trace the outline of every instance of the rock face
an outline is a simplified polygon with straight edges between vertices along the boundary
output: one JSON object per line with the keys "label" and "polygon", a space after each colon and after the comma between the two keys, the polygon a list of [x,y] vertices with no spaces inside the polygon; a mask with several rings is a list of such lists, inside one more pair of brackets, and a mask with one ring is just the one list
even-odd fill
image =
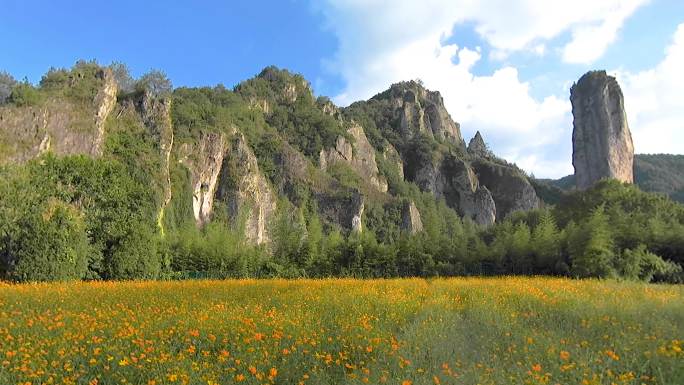
{"label": "rock face", "polygon": [[438,91],[429,91],[416,81],[394,84],[387,92],[376,96],[380,98],[389,98],[390,104],[394,110],[395,119],[400,122],[399,128],[403,136],[412,136],[419,132],[441,140],[448,140],[463,147],[463,141],[460,130],[460,125],[453,120],[445,108],[442,96]]}
{"label": "rock face", "polygon": [[438,162],[425,164],[416,174],[415,182],[422,190],[431,192],[439,199],[444,199],[449,206],[455,209],[462,215],[470,218],[480,225],[492,225],[496,218],[496,207],[490,191],[480,184],[474,170],[463,160],[453,156],[448,156]]}
{"label": "rock face", "polygon": [[491,152],[486,145],[479,131],[477,131],[474,137],[470,141],[468,145],[467,150],[468,154],[475,157],[481,157],[485,158],[493,156]]}
{"label": "rock face", "polygon": [[241,133],[234,128],[230,134],[216,133],[208,133],[202,136],[196,145],[182,144],[180,151],[184,154],[180,160],[190,170],[193,195],[192,205],[196,224],[201,227],[211,219],[217,200],[225,203],[231,220],[240,222],[244,227],[245,235],[248,240],[257,244],[269,242],[268,225],[275,215],[276,209],[276,198],[268,182],[259,169],[256,157]]}
{"label": "rock face", "polygon": [[401,229],[410,233],[413,234],[423,231],[423,226],[421,218],[420,213],[413,201],[405,203],[402,209],[402,220]]}
{"label": "rock face", "polygon": [[[116,103],[117,87],[110,69],[102,69],[96,74],[101,84],[93,101],[84,108],[67,99],[50,98],[39,106],[18,107],[14,106],[0,107],[0,143],[3,148],[3,154],[0,154],[0,162],[24,162],[36,157],[48,150],[58,155],[67,155],[82,154],[96,157],[101,155],[105,136],[105,123]],[[12,138],[7,143],[3,143],[2,138]]]}
{"label": "rock face", "polygon": [[605,71],[591,71],[582,76],[577,83],[572,86],[570,99],[572,104],[573,122],[573,165],[575,169],[577,188],[582,190],[590,187],[599,180],[606,178],[616,179],[623,182],[633,183],[633,168],[634,148],[625,112],[623,94],[615,78],[607,75]]}
{"label": "rock face", "polygon": [[342,162],[347,164],[365,180],[381,192],[386,192],[388,188],[387,182],[384,177],[380,176],[375,156],[375,150],[368,140],[361,126],[355,123],[346,131],[353,140],[353,143],[342,136],[338,137],[334,148],[320,150],[319,161],[320,168],[324,171],[331,165],[337,162]]}
{"label": "rock face", "polygon": [[382,155],[385,161],[389,162],[390,165],[392,165],[397,174],[402,181],[404,178],[404,168],[403,161],[400,155],[397,151],[395,147],[388,143],[382,153]]}
{"label": "rock face", "polygon": [[274,217],[276,212],[277,199],[264,175],[260,171],[256,157],[242,134],[235,130],[229,144],[228,153],[224,158],[217,193],[217,198],[227,203],[229,214],[233,221],[244,221],[245,236],[248,240],[258,244],[269,242],[268,225]]}
{"label": "rock face", "polygon": [[340,226],[353,232],[362,232],[362,219],[365,208],[365,199],[359,190],[353,190],[349,194],[339,195],[331,195],[324,193],[317,194],[316,198],[321,216],[327,220],[340,225]]}
{"label": "rock face", "polygon": [[496,218],[500,220],[504,219],[510,213],[516,211],[525,211],[534,209],[539,207],[540,201],[534,188],[524,174],[519,170],[512,166],[501,164],[482,158],[478,158],[472,162],[472,166],[477,174],[481,184],[487,187],[496,205]]}
{"label": "rock face", "polygon": [[201,137],[197,144],[192,145],[182,144],[180,151],[184,154],[180,160],[190,171],[191,184],[193,193],[192,198],[192,204],[194,217],[197,225],[201,226],[210,220],[214,204],[214,198],[217,188],[218,178],[222,167],[227,145],[225,136],[217,133],[210,133]]}
{"label": "rock face", "polygon": [[171,116],[171,98],[158,98],[146,92],[143,96],[138,108],[144,124],[152,135],[159,147],[161,154],[164,179],[163,184],[163,200],[158,215],[157,222],[163,234],[163,221],[165,210],[169,203],[172,197],[172,193],[170,171],[170,159],[173,146],[174,137]]}

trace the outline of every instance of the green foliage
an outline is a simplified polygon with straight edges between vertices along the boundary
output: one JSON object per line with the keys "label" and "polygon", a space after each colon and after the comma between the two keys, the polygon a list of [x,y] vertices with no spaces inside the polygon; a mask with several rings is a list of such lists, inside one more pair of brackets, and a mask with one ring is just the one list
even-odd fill
{"label": "green foliage", "polygon": [[634,166],[634,175],[635,183],[644,191],[664,193],[669,196],[674,200],[684,203],[684,155],[650,154],[652,155],[641,154],[635,155]]}
{"label": "green foliage", "polygon": [[572,265],[572,274],[579,277],[613,277],[617,275],[614,267],[615,253],[613,240],[608,219],[603,206],[599,206],[593,212],[588,219],[581,224],[576,230],[569,234],[568,245],[569,254]]}
{"label": "green foliage", "polygon": [[107,67],[111,70],[118,89],[118,93],[121,95],[129,94],[135,90],[135,81],[130,74],[130,71],[128,67],[125,63],[117,62],[113,62]]}
{"label": "green foliage", "polygon": [[535,267],[537,271],[549,273],[553,272],[557,264],[560,260],[561,250],[560,234],[552,214],[549,210],[542,210],[539,221],[532,234],[531,246],[532,252],[535,258]]}
{"label": "green foliage", "polygon": [[44,281],[82,279],[86,276],[88,257],[91,251],[89,246],[82,214],[75,206],[54,198],[44,199],[36,189],[24,170],[19,168],[0,169],[0,256],[0,278],[15,281]]}
{"label": "green foliage", "polygon": [[239,127],[248,142],[255,152],[260,170],[274,183],[279,182],[281,169],[278,165],[278,158],[282,151],[283,143],[276,131],[266,123],[262,114],[250,108],[239,95],[221,86],[211,88],[180,88],[175,90],[173,95],[172,112],[175,140],[180,143],[186,142],[197,143],[203,135],[210,133],[220,133],[228,135],[233,127]]}
{"label": "green foliage", "polygon": [[181,277],[207,277],[218,278],[241,277],[257,277],[263,264],[262,258],[263,252],[257,248],[247,244],[243,236],[236,228],[228,226],[219,220],[208,224],[200,230],[193,224],[187,225],[171,235],[168,240],[173,270]]}
{"label": "green foliage", "polygon": [[338,181],[342,187],[349,189],[354,189],[361,185],[363,182],[361,178],[348,164],[340,162],[333,162],[327,169],[328,174]]}
{"label": "green foliage", "polygon": [[665,261],[660,257],[648,251],[645,245],[641,244],[635,249],[628,249],[624,250],[622,256],[617,262],[617,266],[619,274],[622,278],[633,280],[641,280],[649,283],[656,276],[674,281],[681,281],[682,267],[670,261]]}
{"label": "green foliage", "polygon": [[11,94],[13,88],[16,86],[17,82],[9,73],[0,70],[0,105],[4,104],[9,98]]}
{"label": "green foliage", "polygon": [[[635,154],[634,161],[634,181],[637,186],[644,191],[660,193],[667,195],[672,199],[684,204],[684,155],[658,154]],[[551,204],[555,204],[559,195],[559,189],[563,191],[569,191],[575,189],[575,180],[574,175],[570,175],[557,180],[537,180],[538,184],[545,186],[537,190],[538,193],[546,189],[553,192],[554,196],[540,195],[544,201]]]}
{"label": "green foliage", "polygon": [[275,128],[291,144],[316,163],[321,149],[332,147],[339,136],[343,136],[350,140],[342,123],[333,117],[323,112],[322,108],[314,99],[308,84],[300,74],[292,74],[286,70],[280,70],[275,67],[267,67],[257,77],[241,83],[235,87],[235,92],[242,96],[244,100],[253,105],[265,102],[268,106],[269,111],[266,115],[266,120],[270,126]]}
{"label": "green foliage", "polygon": [[42,95],[40,94],[38,90],[25,80],[25,81],[14,86],[9,96],[8,101],[13,104],[20,107],[33,106],[40,104],[43,99]]}
{"label": "green foliage", "polygon": [[88,62],[80,60],[69,70],[51,68],[42,78],[40,82],[40,90],[49,95],[63,96],[80,104],[88,104],[92,103],[103,84],[103,79],[101,75],[102,69],[95,60]]}
{"label": "green foliage", "polygon": [[163,71],[153,69],[146,73],[137,80],[134,86],[135,90],[140,93],[147,92],[156,97],[165,97],[170,95],[173,91],[172,82]]}
{"label": "green foliage", "polygon": [[[9,201],[7,210],[14,213],[21,212],[23,204],[29,204],[41,214],[26,214],[26,221],[38,220],[53,204],[56,215],[43,217],[54,219],[33,227],[37,237],[32,239],[46,241],[46,249],[70,246],[75,250],[68,255],[77,255],[83,248],[79,239],[79,228],[83,224],[83,236],[87,235],[87,269],[67,276],[110,279],[157,278],[163,268],[161,257],[157,252],[158,233],[155,224],[156,209],[152,201],[149,186],[133,179],[124,165],[115,160],[100,159],[96,160],[82,156],[65,157],[60,159],[47,155],[18,168],[18,173],[26,175],[26,188],[13,187],[16,191],[25,195],[26,203],[19,198]],[[49,278],[46,274],[37,279],[61,279],[66,275],[62,274]],[[47,251],[38,257],[49,260],[50,255]],[[28,258],[24,255],[18,254],[11,258]],[[52,258],[62,258],[59,254],[53,254]],[[83,216],[77,216],[74,210],[78,210]],[[80,261],[75,256],[69,260]],[[61,260],[57,259],[55,264],[62,264]],[[54,238],[63,232],[60,239]],[[32,248],[33,253],[40,250]]]}

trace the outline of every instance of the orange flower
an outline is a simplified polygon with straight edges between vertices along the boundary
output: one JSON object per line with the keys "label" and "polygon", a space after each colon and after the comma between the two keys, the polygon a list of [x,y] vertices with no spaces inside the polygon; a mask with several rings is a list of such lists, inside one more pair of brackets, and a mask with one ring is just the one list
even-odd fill
{"label": "orange flower", "polygon": [[570,357],[570,353],[566,351],[561,351],[559,355],[561,360],[568,360]]}
{"label": "orange flower", "polygon": [[411,385],[414,383],[410,380],[404,380],[402,383],[402,385]]}
{"label": "orange flower", "polygon": [[610,350],[606,350],[605,353],[607,356],[616,361],[618,361],[620,358],[614,351]]}
{"label": "orange flower", "polygon": [[269,370],[269,377],[273,377],[277,376],[278,372],[276,368],[274,367]]}
{"label": "orange flower", "polygon": [[236,382],[241,382],[245,380],[245,376],[242,374],[237,374],[235,378]]}
{"label": "orange flower", "polygon": [[541,372],[542,368],[540,364],[534,364],[536,365],[532,366],[532,370],[536,372]]}
{"label": "orange flower", "polygon": [[433,382],[435,385],[439,385],[441,382],[439,378],[435,375],[434,377],[433,375]]}
{"label": "orange flower", "polygon": [[249,372],[253,375],[255,375],[257,373],[257,369],[253,366],[249,366],[248,369]]}

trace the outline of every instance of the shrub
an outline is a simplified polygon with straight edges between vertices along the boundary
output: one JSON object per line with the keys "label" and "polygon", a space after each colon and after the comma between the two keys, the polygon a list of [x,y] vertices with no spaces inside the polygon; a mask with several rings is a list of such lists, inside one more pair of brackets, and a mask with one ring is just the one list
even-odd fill
{"label": "shrub", "polygon": [[33,106],[41,103],[42,97],[38,90],[25,80],[25,81],[14,86],[9,97],[9,102],[17,106],[23,107],[28,106]]}
{"label": "shrub", "polygon": [[0,187],[0,278],[16,281],[45,281],[79,279],[84,278],[87,271],[90,251],[83,215],[76,207],[55,198],[44,199],[36,190],[32,182],[20,168],[0,171],[3,181]]}
{"label": "shrub", "polygon": [[630,280],[639,280],[649,282],[656,277],[673,277],[682,271],[681,267],[672,262],[663,260],[662,258],[648,251],[645,245],[641,244],[637,248],[624,250],[621,257],[616,263],[619,274],[622,278]]}

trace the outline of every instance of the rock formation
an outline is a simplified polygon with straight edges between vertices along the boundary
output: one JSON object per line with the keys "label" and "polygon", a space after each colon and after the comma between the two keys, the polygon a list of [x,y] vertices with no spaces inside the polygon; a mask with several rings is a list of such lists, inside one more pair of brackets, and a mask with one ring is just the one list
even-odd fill
{"label": "rock formation", "polygon": [[410,233],[413,234],[423,231],[423,226],[421,218],[420,213],[413,201],[405,203],[402,208],[402,220],[401,229]]}
{"label": "rock formation", "polygon": [[170,161],[174,138],[173,127],[171,116],[171,98],[167,97],[156,97],[148,92],[145,92],[138,107],[144,124],[158,145],[161,156],[163,171],[163,200],[158,215],[157,222],[163,234],[163,221],[165,210],[172,197],[172,190],[170,172]]}
{"label": "rock formation", "polygon": [[244,135],[234,129],[227,154],[224,158],[217,193],[217,198],[226,202],[231,219],[236,222],[244,220],[245,237],[258,245],[270,241],[268,227],[275,215],[277,199],[264,175],[260,171],[256,157],[245,139]]}
{"label": "rock formation", "polygon": [[397,151],[395,147],[390,144],[387,144],[382,154],[383,159],[391,165],[396,172],[400,179],[404,180],[404,168],[403,161],[401,157]]}
{"label": "rock formation", "polygon": [[4,143],[3,154],[0,154],[0,162],[24,162],[36,157],[48,150],[58,155],[83,154],[96,157],[101,155],[105,136],[105,122],[116,104],[117,86],[109,69],[102,69],[95,75],[100,85],[92,102],[82,106],[66,98],[50,97],[39,105],[19,107],[18,106],[0,107],[0,138],[12,138]]}
{"label": "rock formation", "polygon": [[496,205],[496,218],[500,220],[504,219],[507,215],[515,211],[525,211],[534,209],[539,207],[540,201],[534,188],[522,171],[513,166],[499,163],[483,158],[477,158],[472,162],[472,166],[477,174],[480,184],[486,186],[490,193]]}
{"label": "rock formation", "polygon": [[419,82],[411,81],[395,84],[385,93],[379,95],[374,98],[389,98],[391,108],[393,108],[396,120],[400,122],[398,127],[402,134],[410,137],[419,132],[437,139],[451,141],[459,146],[463,146],[463,141],[460,130],[460,125],[453,120],[446,109],[441,94],[437,91],[428,91]]}
{"label": "rock formation", "polygon": [[347,164],[367,182],[382,192],[386,192],[388,187],[387,182],[384,177],[380,176],[375,156],[375,150],[369,142],[365,134],[363,129],[360,125],[353,123],[347,132],[353,141],[348,140],[342,136],[338,137],[334,148],[320,150],[319,161],[320,168],[324,171],[331,165],[337,162],[342,162]]}
{"label": "rock formation", "polygon": [[633,183],[633,167],[634,149],[624,107],[624,100],[622,92],[615,78],[607,75],[605,71],[591,71],[582,76],[577,83],[572,86],[570,99],[572,104],[573,122],[573,165],[575,169],[577,188],[581,190],[588,188],[601,179],[610,178],[629,183]]}
{"label": "rock formation", "polygon": [[362,219],[365,208],[365,199],[362,193],[358,189],[348,193],[344,193],[332,195],[327,193],[322,193],[316,194],[316,199],[321,216],[325,219],[353,232],[362,232]]}
{"label": "rock formation", "polygon": [[467,150],[468,154],[475,157],[480,157],[487,158],[492,156],[492,154],[485,143],[479,131],[477,131],[474,137],[470,141],[468,145]]}
{"label": "rock formation", "polygon": [[198,143],[194,145],[182,144],[180,150],[182,154],[181,161],[190,171],[193,196],[192,203],[196,224],[200,227],[210,220],[214,212],[217,200],[225,203],[232,221],[244,221],[245,237],[256,244],[269,242],[268,227],[276,212],[276,197],[266,179],[260,171],[255,155],[242,134],[233,128],[230,133],[207,133],[201,137]]}
{"label": "rock formation", "polygon": [[209,133],[202,136],[196,144],[182,144],[180,150],[181,154],[181,161],[190,171],[190,180],[192,191],[192,205],[194,217],[197,225],[201,226],[210,220],[214,204],[214,199],[217,188],[218,178],[222,167],[227,145],[225,135],[217,133]]}
{"label": "rock formation", "polygon": [[415,183],[423,190],[431,192],[439,199],[444,199],[448,205],[458,211],[461,215],[471,218],[477,223],[483,225],[490,225],[494,223],[496,216],[496,207],[489,190],[481,186],[475,173],[468,163],[461,159],[450,155],[437,162],[424,164],[416,173]]}

